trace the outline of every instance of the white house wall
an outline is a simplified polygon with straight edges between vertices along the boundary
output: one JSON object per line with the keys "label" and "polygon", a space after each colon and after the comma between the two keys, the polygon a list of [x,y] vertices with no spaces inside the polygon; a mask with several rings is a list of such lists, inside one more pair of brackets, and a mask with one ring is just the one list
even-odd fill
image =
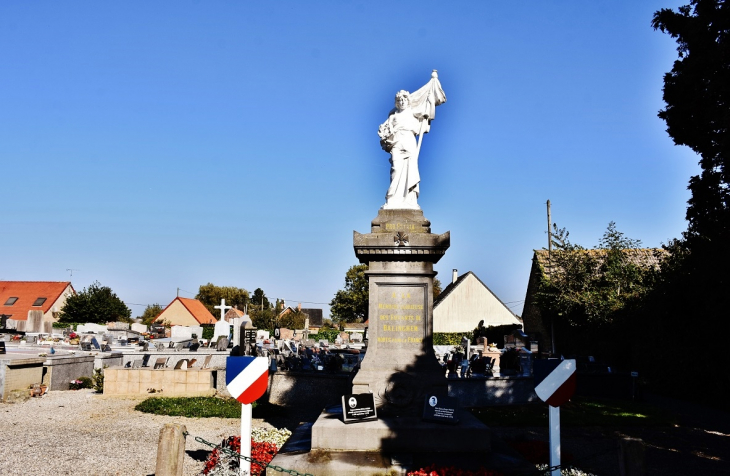
{"label": "white house wall", "polygon": [[508,324],[521,324],[514,314],[472,274],[468,274],[433,310],[434,332],[467,332],[476,328],[480,320],[484,320],[484,326],[494,326]]}

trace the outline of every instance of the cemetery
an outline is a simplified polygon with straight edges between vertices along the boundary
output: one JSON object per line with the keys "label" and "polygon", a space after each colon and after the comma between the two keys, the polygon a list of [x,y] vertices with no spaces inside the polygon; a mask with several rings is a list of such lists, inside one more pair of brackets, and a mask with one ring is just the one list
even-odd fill
{"label": "cemetery", "polygon": [[[261,288],[201,284],[198,294],[179,288],[158,304],[150,297],[123,301],[96,281],[79,294],[69,281],[0,281],[0,474],[79,474],[162,476],[253,476],[282,473],[304,476],[436,476],[730,474],[730,415],[725,411],[726,357],[713,343],[701,343],[680,321],[699,315],[721,316],[726,309],[722,278],[706,278],[717,254],[726,260],[728,189],[724,169],[727,130],[720,101],[727,88],[727,64],[687,81],[682,59],[727,60],[728,3],[696,0],[676,13],[666,9],[656,12],[651,26],[678,39],[680,59],[665,77],[665,109],[659,113],[676,145],[687,145],[700,157],[701,174],[690,178],[686,233],[661,248],[643,248],[640,241],[625,237],[611,221],[598,246],[590,249],[569,241],[567,231],[553,222],[547,200],[547,249],[533,250],[525,300],[504,302],[485,282],[501,287],[513,266],[494,266],[488,280],[453,268],[443,290],[437,269],[456,255],[473,266],[477,254],[489,255],[498,241],[514,239],[511,206],[528,195],[510,182],[530,183],[525,177],[560,168],[566,182],[585,195],[606,193],[596,184],[614,177],[591,162],[590,174],[572,175],[572,164],[562,155],[597,154],[607,148],[575,125],[587,121],[613,141],[621,121],[602,110],[600,82],[582,70],[572,87],[588,107],[582,116],[569,99],[555,100],[544,92],[567,80],[563,75],[532,92],[529,107],[516,102],[527,83],[519,82],[486,95],[462,87],[482,77],[458,78],[454,101],[488,103],[508,97],[517,112],[453,118],[437,69],[389,94],[368,139],[379,155],[385,202],[370,203],[366,216],[333,207],[343,193],[359,194],[363,172],[345,178],[303,153],[301,169],[272,156],[267,147],[288,156],[313,115],[311,106],[326,108],[302,78],[313,71],[299,63],[316,64],[325,47],[302,49],[284,33],[305,20],[280,14],[277,41],[294,44],[280,71],[298,71],[300,84],[271,93],[272,73],[253,75],[230,66],[243,92],[225,92],[225,107],[240,108],[238,96],[286,104],[245,118],[252,123],[269,122],[270,136],[248,125],[236,165],[221,170],[216,144],[241,125],[223,108],[216,138],[177,120],[213,114],[213,109],[192,101],[176,108],[161,92],[182,89],[189,73],[180,68],[179,83],[157,87],[160,98],[124,117],[134,144],[164,156],[181,157],[175,168],[120,154],[130,172],[123,196],[142,197],[131,207],[118,206],[98,170],[113,176],[114,158],[79,149],[99,164],[84,176],[92,185],[58,182],[104,210],[105,223],[91,226],[72,214],[50,229],[65,239],[57,248],[83,249],[93,242],[111,256],[124,247],[170,252],[166,269],[125,275],[150,288],[164,276],[189,290],[188,279],[219,280],[214,270],[225,268],[242,283],[267,265],[305,289],[294,307],[287,289],[270,302]],[[303,260],[311,230],[297,228],[296,220],[340,223],[350,223],[337,240],[356,263],[346,274],[345,286],[329,303],[330,320],[304,283],[321,281],[329,255],[320,257],[316,267]],[[510,120],[521,128],[492,154],[506,162],[524,162],[524,177],[483,177],[486,170],[462,159],[464,155],[485,156],[486,147],[463,140],[475,132],[491,141]],[[422,45],[416,51],[451,57],[439,42],[463,50],[478,46],[476,26],[459,44],[426,26],[413,29]],[[162,104],[181,153],[151,140],[162,131],[140,120]],[[343,118],[373,113],[333,111],[322,128],[322,150],[348,157],[332,131]],[[281,207],[274,197],[297,187],[301,196],[321,194],[321,209]],[[449,202],[422,197],[422,178],[449,177],[441,185],[458,199]],[[240,54],[249,68],[271,39],[254,28],[258,36]],[[239,198],[240,217],[196,189]],[[207,64],[191,62],[184,67],[224,83],[228,77]],[[287,267],[250,244],[263,242],[289,253]],[[531,142],[545,149],[542,169],[522,158]],[[62,106],[48,100],[54,123],[77,127]],[[151,81],[113,54],[114,71],[138,76],[140,85]],[[705,131],[676,119],[676,114],[711,117]],[[250,165],[257,157],[276,164],[274,181]],[[404,43],[393,28],[385,32],[366,24],[389,46]],[[484,204],[464,191],[492,187],[494,202]],[[283,240],[265,216],[292,222]],[[107,88],[86,86],[106,112]],[[24,158],[45,142],[32,137],[17,153]],[[64,236],[73,227],[84,228],[89,242]],[[236,42],[223,36],[211,40],[222,53]],[[552,132],[543,136],[524,118],[533,116]],[[103,265],[123,276],[130,271],[111,259]],[[140,213],[147,206],[165,211],[165,220]],[[692,348],[695,369],[677,356]],[[721,319],[709,331],[722,336],[727,323]],[[197,203],[183,202],[177,187],[196,197]],[[420,15],[409,11],[404,17],[411,27]],[[689,95],[701,113],[678,100]],[[131,132],[136,126],[150,135],[145,141]],[[228,255],[224,260],[208,252],[215,246]],[[127,304],[146,308],[135,319]],[[570,47],[587,56],[577,36]],[[442,144],[424,137],[444,131]],[[156,169],[166,170],[168,183],[157,180]],[[149,236],[176,240],[156,246]],[[155,230],[128,233],[129,224]],[[344,25],[334,6],[331,24]],[[114,90],[116,103],[134,102]],[[674,28],[703,16],[686,31]],[[508,70],[503,66],[488,72],[496,78]],[[578,89],[586,81],[595,82],[593,91]],[[587,223],[590,212],[571,212]],[[356,104],[354,93],[342,101],[342,105]],[[334,49],[337,43],[324,36],[322,43]],[[143,253],[128,268],[151,258]],[[206,226],[188,217],[204,215]],[[558,119],[544,120],[550,107]],[[65,259],[38,255],[37,261]],[[106,144],[103,131],[93,140]],[[348,36],[364,34],[351,27]],[[376,60],[385,62],[385,47]]]}

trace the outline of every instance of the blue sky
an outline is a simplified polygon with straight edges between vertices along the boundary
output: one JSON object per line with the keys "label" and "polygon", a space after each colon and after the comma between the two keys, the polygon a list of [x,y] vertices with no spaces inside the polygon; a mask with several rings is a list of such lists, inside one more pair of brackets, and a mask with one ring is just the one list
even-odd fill
{"label": "blue sky", "polygon": [[146,304],[170,302],[177,294],[191,298],[202,283],[263,289],[268,296],[323,309],[344,282],[345,271],[356,262],[352,248],[352,231],[368,232],[389,183],[389,155],[380,149],[376,130],[393,105],[395,91],[419,89],[436,68],[448,100],[439,110],[421,150],[421,206],[435,233],[450,231],[453,245],[436,267],[443,284],[449,284],[452,269],[474,272],[519,315],[524,299],[533,250],[547,245],[545,201],[551,199],[553,220],[570,231],[573,242],[594,247],[612,219],[620,231],[652,248],[680,235],[686,227],[687,180],[698,171],[696,156],[686,148],[675,147],[655,113],[661,108],[662,77],[676,58],[675,42],[649,26],[654,11],[684,4],[676,1],[496,2],[475,2],[182,2],[0,2],[0,176],[2,180],[0,235],[0,280],[69,280],[78,291],[95,281],[110,287],[140,316]]}

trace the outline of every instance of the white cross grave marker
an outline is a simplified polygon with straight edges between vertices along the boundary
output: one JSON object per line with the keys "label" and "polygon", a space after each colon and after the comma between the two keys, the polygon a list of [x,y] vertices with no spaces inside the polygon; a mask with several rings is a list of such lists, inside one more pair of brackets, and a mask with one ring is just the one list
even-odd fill
{"label": "white cross grave marker", "polygon": [[219,320],[223,321],[224,319],[225,314],[227,310],[232,309],[232,306],[226,306],[225,303],[225,299],[221,299],[221,305],[217,306],[214,306],[214,308],[222,310],[221,311],[221,319]]}

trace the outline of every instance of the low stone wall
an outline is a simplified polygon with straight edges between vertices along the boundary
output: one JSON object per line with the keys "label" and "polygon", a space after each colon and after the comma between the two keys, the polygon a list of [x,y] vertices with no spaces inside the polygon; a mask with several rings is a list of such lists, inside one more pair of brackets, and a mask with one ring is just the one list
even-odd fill
{"label": "low stone wall", "polygon": [[91,378],[93,375],[95,356],[89,355],[65,355],[63,356],[48,358],[43,364],[43,383],[47,385],[49,390],[69,390],[70,381],[83,377]]}
{"label": "low stone wall", "polygon": [[128,368],[115,367],[104,369],[104,395],[118,396],[123,395],[145,395],[153,393],[165,396],[203,396],[215,394],[213,370],[207,369],[198,369],[176,370],[172,369]]}
{"label": "low stone wall", "polygon": [[46,358],[40,357],[15,357],[7,355],[0,359],[0,397],[3,402],[8,401],[8,397],[15,392],[29,392],[28,388],[32,385],[41,383],[43,376],[43,363]]}
{"label": "low stone wall", "polygon": [[170,358],[168,367],[174,367],[179,360],[186,359],[196,359],[195,367],[200,367],[205,359],[207,355],[211,355],[210,368],[225,368],[227,358],[231,354],[228,352],[218,352],[213,349],[199,349],[199,351],[193,352],[184,350],[180,351],[176,351],[173,349],[166,348],[162,351],[158,351],[153,348],[147,352],[137,351],[125,351],[121,358],[121,362],[115,365],[124,366],[136,360],[143,359],[145,355],[149,355],[149,364],[151,367],[158,358]]}
{"label": "low stone wall", "polygon": [[96,368],[102,369],[106,367],[115,367],[123,365],[124,355],[120,352],[114,352],[110,353],[104,352],[104,353],[98,351],[95,355],[94,366],[95,370]]}

